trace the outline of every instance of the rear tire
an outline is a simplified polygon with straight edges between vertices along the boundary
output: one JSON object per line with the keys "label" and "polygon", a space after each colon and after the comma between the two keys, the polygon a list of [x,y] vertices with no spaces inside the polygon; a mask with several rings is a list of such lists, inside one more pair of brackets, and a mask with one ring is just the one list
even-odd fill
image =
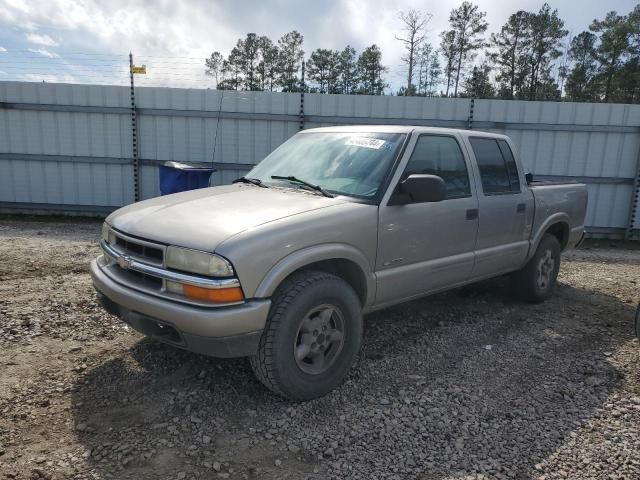
{"label": "rear tire", "polygon": [[555,286],[560,265],[560,244],[557,238],[550,234],[544,234],[540,242],[534,255],[522,269],[513,274],[514,288],[516,295],[523,300],[534,303],[544,301],[552,295]]}
{"label": "rear tire", "polygon": [[250,363],[255,375],[265,386],[278,395],[294,401],[302,401],[317,398],[331,391],[343,382],[358,354],[362,333],[362,313],[359,298],[350,285],[339,277],[320,271],[304,271],[295,274],[280,286],[273,297],[267,324],[259,343],[257,355],[250,357]]}

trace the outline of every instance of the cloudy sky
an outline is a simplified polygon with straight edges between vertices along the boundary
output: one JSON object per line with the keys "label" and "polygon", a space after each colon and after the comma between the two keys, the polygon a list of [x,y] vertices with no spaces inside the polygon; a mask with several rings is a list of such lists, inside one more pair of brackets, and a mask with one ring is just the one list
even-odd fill
{"label": "cloudy sky", "polygon": [[[306,54],[318,47],[340,49],[349,43],[358,50],[375,42],[382,48],[384,62],[390,69],[388,80],[395,89],[402,83],[401,45],[393,36],[400,31],[399,11],[414,8],[430,12],[429,36],[436,45],[439,33],[447,27],[449,12],[460,4],[462,0],[441,0],[437,2],[410,0],[326,0],[313,2],[301,0],[164,0],[154,1],[116,0],[0,0],[0,80],[15,79],[101,83],[127,83],[127,53],[132,50],[136,63],[148,65],[149,75],[135,79],[142,85],[200,86],[212,80],[202,77],[202,59],[216,49],[226,54],[239,38],[249,31],[267,35],[275,40],[294,28],[304,34]],[[637,2],[629,0],[556,0],[550,2],[564,20],[569,31],[574,35],[585,29],[594,18],[602,18],[608,9],[627,14]],[[475,0],[486,13],[490,31],[497,31],[511,13],[519,9],[538,10],[543,2],[531,0]]]}

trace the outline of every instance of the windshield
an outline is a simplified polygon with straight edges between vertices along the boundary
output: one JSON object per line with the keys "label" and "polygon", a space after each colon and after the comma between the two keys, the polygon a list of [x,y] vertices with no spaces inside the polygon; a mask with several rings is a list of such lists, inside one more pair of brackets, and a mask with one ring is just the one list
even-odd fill
{"label": "windshield", "polygon": [[336,194],[368,198],[376,196],[406,135],[395,133],[358,133],[327,132],[323,133],[305,133],[294,136],[279,147],[247,174],[247,178],[258,179],[266,184],[293,185],[291,181],[280,179],[273,179],[272,176],[293,177],[318,186],[325,190]]}

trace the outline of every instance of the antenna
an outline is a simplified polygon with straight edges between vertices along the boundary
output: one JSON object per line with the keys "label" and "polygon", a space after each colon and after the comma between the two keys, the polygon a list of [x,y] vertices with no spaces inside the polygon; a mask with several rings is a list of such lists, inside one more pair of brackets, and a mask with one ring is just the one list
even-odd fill
{"label": "antenna", "polygon": [[[218,115],[214,137],[214,143],[212,155],[212,170],[215,171],[215,156],[217,144],[217,137],[219,128],[221,121],[221,111],[225,89],[222,89],[221,92],[219,104]],[[209,185],[211,185],[211,181],[210,179]],[[216,87],[217,89],[217,84]]]}

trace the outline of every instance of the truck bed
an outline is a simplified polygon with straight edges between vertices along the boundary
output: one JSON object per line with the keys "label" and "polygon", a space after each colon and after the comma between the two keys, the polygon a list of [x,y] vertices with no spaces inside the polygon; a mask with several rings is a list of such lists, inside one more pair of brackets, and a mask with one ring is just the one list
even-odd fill
{"label": "truck bed", "polygon": [[574,181],[542,181],[533,181],[529,186],[534,198],[534,206],[535,212],[532,232],[534,236],[545,230],[545,222],[550,218],[563,219],[569,222],[569,246],[571,246],[581,238],[584,227],[584,219],[586,214],[587,198],[587,188],[585,184]]}

